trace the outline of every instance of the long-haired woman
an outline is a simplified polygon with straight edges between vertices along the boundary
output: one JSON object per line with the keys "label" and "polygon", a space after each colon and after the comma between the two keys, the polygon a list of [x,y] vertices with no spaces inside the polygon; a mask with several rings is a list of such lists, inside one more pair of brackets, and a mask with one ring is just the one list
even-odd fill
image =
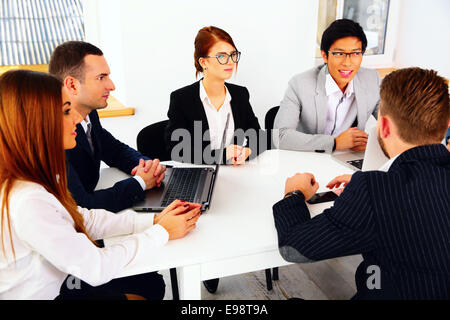
{"label": "long-haired woman", "polygon": [[[65,298],[82,299],[97,298],[130,299],[134,298],[163,299],[165,282],[158,273],[113,280],[127,265],[151,258],[154,249],[173,239],[182,237],[194,228],[199,215],[199,206],[175,201],[157,216],[139,216],[130,209],[117,215],[103,210],[88,210],[77,207],[67,188],[64,150],[75,147],[76,125],[82,118],[71,106],[64,95],[60,81],[50,75],[31,71],[20,70],[4,73],[0,79],[0,299],[44,299]],[[100,248],[94,240],[125,234],[132,234],[119,244]],[[148,290],[145,286],[152,284],[154,290]]]}

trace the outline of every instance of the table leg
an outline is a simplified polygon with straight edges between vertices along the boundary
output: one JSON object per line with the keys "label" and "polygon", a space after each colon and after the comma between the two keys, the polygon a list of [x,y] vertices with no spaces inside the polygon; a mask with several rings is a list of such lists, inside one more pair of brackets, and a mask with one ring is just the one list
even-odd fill
{"label": "table leg", "polygon": [[179,277],[179,287],[180,299],[185,300],[201,300],[201,286],[200,269],[200,265],[191,265],[193,266],[188,266],[177,268]]}

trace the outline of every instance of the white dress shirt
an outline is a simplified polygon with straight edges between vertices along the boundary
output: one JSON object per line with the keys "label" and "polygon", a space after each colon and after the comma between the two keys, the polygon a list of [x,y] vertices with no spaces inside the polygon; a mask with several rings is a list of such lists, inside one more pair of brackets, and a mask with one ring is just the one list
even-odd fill
{"label": "white dress shirt", "polygon": [[381,167],[380,166],[379,171],[381,171],[388,172],[390,168],[393,163],[398,157],[401,154],[396,155],[396,156],[392,158],[388,161]]}
{"label": "white dress shirt", "polygon": [[234,130],[235,126],[230,103],[231,99],[231,95],[225,85],[226,94],[224,102],[218,111],[216,108],[211,102],[209,98],[203,85],[203,81],[200,81],[200,100],[202,101],[206,115],[208,123],[211,140],[211,149],[219,149],[220,147],[226,123],[227,115],[230,114],[230,118],[224,146],[228,146],[231,142],[234,134]]}
{"label": "white dress shirt", "polygon": [[357,110],[353,86],[353,80],[350,81],[344,93],[343,94],[330,74],[327,74],[325,87],[327,98],[327,114],[324,134],[336,137],[341,133],[349,128],[349,124],[353,123],[357,116]]}
{"label": "white dress shirt", "polygon": [[[80,124],[84,130],[85,133],[87,137],[89,144],[91,144],[91,148],[93,152],[93,149],[92,142],[90,133],[88,133],[88,125],[91,124],[90,119],[88,114],[86,117]],[[146,185],[144,179],[139,176],[136,175],[132,177],[140,184],[141,188],[145,191],[146,189]]]}
{"label": "white dress shirt", "polygon": [[[25,181],[16,181],[10,194],[9,211],[11,226],[11,235],[9,234],[6,219],[3,221],[5,255],[0,250],[0,299],[54,299],[59,293],[60,287],[69,273],[93,286],[97,286],[108,282],[119,274],[128,264],[151,259],[155,249],[165,244],[169,237],[167,232],[161,225],[153,225],[154,214],[138,214],[130,210],[125,210],[118,214],[99,209],[89,210],[78,207],[78,211],[82,214],[87,233],[94,239],[102,239],[114,236],[132,234],[119,243],[100,248],[96,247],[84,234],[76,231],[72,217],[57,199],[39,184]],[[12,237],[16,260],[14,263],[10,242]]]}

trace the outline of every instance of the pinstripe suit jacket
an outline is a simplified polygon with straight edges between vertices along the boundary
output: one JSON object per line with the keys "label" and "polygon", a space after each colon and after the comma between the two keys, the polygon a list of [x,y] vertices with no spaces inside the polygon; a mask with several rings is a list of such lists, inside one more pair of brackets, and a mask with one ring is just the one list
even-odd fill
{"label": "pinstripe suit jacket", "polygon": [[[355,277],[359,298],[430,299],[450,299],[450,154],[442,144],[416,147],[402,153],[393,163],[388,172],[372,171],[355,173],[345,190],[330,209],[311,219],[303,197],[292,196],[280,201],[272,207],[278,236],[280,254],[287,260],[293,262],[305,262],[321,260],[342,256],[362,254],[364,260],[357,269]],[[369,289],[366,282],[375,273],[369,272],[368,266],[378,266],[380,271],[381,289]]]}

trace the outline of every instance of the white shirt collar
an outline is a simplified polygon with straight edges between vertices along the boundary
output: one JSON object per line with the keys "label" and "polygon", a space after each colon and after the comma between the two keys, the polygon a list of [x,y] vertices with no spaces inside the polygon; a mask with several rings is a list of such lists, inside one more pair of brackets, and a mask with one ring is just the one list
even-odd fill
{"label": "white shirt collar", "polygon": [[87,132],[87,127],[90,122],[91,124],[90,119],[88,114],[85,119],[82,121],[80,123],[83,128],[85,133]]}
{"label": "white shirt collar", "polygon": [[[340,93],[342,92],[335,81],[329,73],[327,73],[326,78],[325,89],[326,87],[326,95],[329,96],[338,92]],[[348,98],[354,93],[353,80],[354,79],[352,79],[347,86],[344,95]]]}
{"label": "white shirt collar", "polygon": [[[200,98],[202,102],[205,102],[205,98],[207,103],[208,102],[209,105],[213,106],[207,94],[203,84],[203,80],[201,80],[200,83]],[[226,86],[225,85],[226,92],[226,96],[223,105],[231,101],[231,96]]]}
{"label": "white shirt collar", "polygon": [[379,170],[379,171],[383,171],[385,172],[389,171],[390,168],[393,163],[397,158],[400,154],[398,154],[398,155],[392,158],[383,165]]}

